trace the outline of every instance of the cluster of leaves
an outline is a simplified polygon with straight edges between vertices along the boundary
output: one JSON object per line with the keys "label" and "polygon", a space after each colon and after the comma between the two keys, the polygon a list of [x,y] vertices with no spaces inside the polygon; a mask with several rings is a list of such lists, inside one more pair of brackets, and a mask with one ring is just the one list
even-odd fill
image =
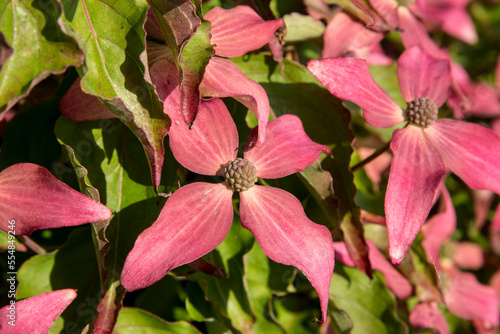
{"label": "cluster of leaves", "polygon": [[[346,1],[321,1],[211,0],[201,4],[201,0],[73,1],[10,0],[2,3],[0,15],[0,171],[20,163],[32,163],[46,168],[62,182],[105,205],[113,214],[110,220],[80,226],[40,230],[16,240],[17,301],[58,290],[74,289],[78,294],[50,328],[51,333],[171,332],[176,333],[319,333],[333,330],[337,333],[403,333],[415,330],[409,313],[419,302],[436,302],[446,317],[450,332],[461,333],[483,328],[472,319],[455,315],[447,309],[437,271],[425,254],[422,234],[417,237],[403,263],[387,271],[373,264],[371,245],[387,256],[387,232],[383,225],[384,199],[388,176],[387,164],[374,182],[367,167],[350,171],[361,159],[363,148],[384,147],[395,129],[375,129],[364,122],[359,107],[332,96],[304,66],[309,60],[322,58],[326,22],[307,16],[318,6],[333,12],[341,10],[362,18],[359,8]],[[227,238],[213,251],[194,263],[176,269],[148,288],[129,293],[119,284],[123,265],[139,234],[154,223],[169,196],[182,185],[209,178],[193,174],[174,160],[166,138],[170,123],[150,77],[148,60],[163,56],[146,48],[149,41],[167,46],[180,77],[180,111],[188,124],[195,120],[205,68],[215,52],[210,42],[210,24],[203,16],[214,7],[231,8],[237,5],[249,5],[265,20],[283,18],[287,26],[277,32],[284,41],[282,58],[272,45],[231,60],[246,76],[260,84],[268,95],[272,118],[287,114],[299,116],[309,137],[332,151],[301,172],[278,180],[262,181],[296,195],[310,220],[328,227],[335,241],[341,242],[346,251],[336,264],[330,287],[329,319],[322,325],[312,322],[321,313],[315,289],[297,269],[279,264],[267,258],[251,233],[242,227],[236,214]],[[480,202],[480,194],[473,191],[452,174],[445,179],[457,216],[457,227],[442,256],[453,259],[453,246],[462,240],[480,246],[484,262],[470,270],[480,282],[487,285],[500,265],[500,234],[489,229],[499,196]],[[449,50],[453,58],[464,66],[474,80],[494,83],[493,73],[499,51],[500,5],[477,1],[469,6],[480,37],[473,47],[439,32],[431,36]],[[223,98],[238,128],[242,148],[250,131],[261,121],[237,99]],[[405,105],[398,88],[395,64],[369,67],[374,77],[399,105]],[[387,33],[382,46],[389,57],[395,60],[405,50],[397,31]],[[109,118],[78,122],[61,115],[61,109],[81,111],[86,115],[106,113]],[[391,270],[410,282],[409,293],[401,295],[391,285]],[[147,35],[145,26],[156,17],[158,35]],[[1,287],[1,305],[8,305],[8,282]],[[0,230],[0,246],[7,251],[10,236]],[[7,253],[1,253],[2,275],[7,278]],[[473,117],[469,120],[486,124],[485,119]],[[80,96],[72,91],[74,87],[81,87]],[[79,97],[90,95],[94,100]]]}

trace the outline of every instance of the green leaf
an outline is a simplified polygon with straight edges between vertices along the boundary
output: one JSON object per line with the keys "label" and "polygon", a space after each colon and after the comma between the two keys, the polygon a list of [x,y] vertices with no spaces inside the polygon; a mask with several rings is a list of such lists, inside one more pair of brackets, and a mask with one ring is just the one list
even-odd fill
{"label": "green leaf", "polygon": [[[345,266],[337,266],[333,275],[330,290],[330,299],[334,300],[335,306],[345,311],[349,316],[354,324],[350,333],[375,334],[407,333],[409,329],[401,322],[396,313],[396,304],[394,296],[387,289],[383,276],[378,272],[374,272],[372,280],[358,269]],[[345,322],[338,327],[349,329]],[[333,321],[339,317],[332,317]]]}
{"label": "green leaf", "polygon": [[[262,333],[285,333],[284,328],[273,320],[275,318],[273,304],[273,292],[269,282],[271,278],[271,264],[269,260],[256,242],[250,251],[244,256],[245,270],[245,281],[249,291],[252,291],[249,295],[249,302],[256,317],[256,321],[253,328],[255,334]],[[274,275],[276,278],[278,275]]]}
{"label": "green leaf", "polygon": [[74,40],[62,32],[58,24],[61,13],[60,2],[52,1],[21,0],[15,1],[2,2],[2,11],[0,15],[0,30],[3,34],[3,44],[11,47],[14,51],[1,68],[0,77],[0,111],[9,109],[22,98],[27,95],[34,86],[51,74],[61,74],[70,66],[79,66],[83,60],[83,54]]}
{"label": "green leaf", "polygon": [[[164,278],[146,289],[145,288],[135,301],[134,305],[147,311],[155,314],[168,321],[173,321],[184,320],[188,321],[192,320],[187,312],[185,302],[186,296],[184,282],[170,275],[166,275]],[[161,295],[161,299],[157,297]]]}
{"label": "green leaf", "polygon": [[323,23],[314,19],[310,16],[297,13],[292,13],[283,17],[285,21],[287,30],[286,39],[287,42],[295,42],[322,37],[325,30],[325,27]]}
{"label": "green leaf", "polygon": [[144,79],[145,68],[141,56],[145,48],[145,34],[143,28],[148,5],[146,1],[140,0],[134,2],[122,1],[82,1],[62,0],[65,13],[63,20],[66,29],[79,37],[78,41],[85,50],[86,59],[85,64],[81,69],[82,80],[81,85],[84,92],[97,96],[103,100],[107,107],[121,119],[132,131],[140,141],[146,153],[150,167],[153,184],[157,190],[160,182],[164,156],[164,148],[163,141],[170,124],[168,118],[163,112],[163,107],[156,94],[153,86]]}
{"label": "green leaf", "polygon": [[[364,237],[363,228],[360,222],[360,211],[354,199],[356,192],[353,179],[353,175],[349,168],[352,149],[353,136],[349,129],[350,115],[338,99],[329,93],[309,72],[304,66],[285,60],[283,74],[269,57],[257,56],[233,59],[245,75],[261,84],[268,94],[271,106],[276,116],[284,114],[295,114],[301,118],[306,132],[314,141],[330,145],[333,153],[322,161],[322,168],[331,174],[335,195],[339,201],[339,221],[333,216],[334,212],[329,213],[332,226],[343,237],[351,257],[358,267],[367,272],[371,271],[368,256],[368,250]],[[327,212],[331,211],[332,199],[328,189],[322,184],[315,185],[314,180],[307,180],[308,188],[317,188],[313,194],[316,200],[322,199],[318,203]],[[323,201],[320,194],[327,194]]]}
{"label": "green leaf", "polygon": [[[89,172],[85,183],[96,188],[99,192],[102,202],[115,213],[105,231],[105,237],[110,243],[110,248],[104,258],[100,257],[108,273],[108,279],[103,289],[106,293],[103,303],[107,303],[107,306],[99,305],[105,309],[103,316],[110,313],[117,315],[123,295],[123,289],[118,283],[124,262],[138,235],[156,219],[165,202],[165,198],[156,195],[154,187],[149,176],[149,167],[140,143],[134,135],[118,119],[76,123],[62,116],[57,122],[55,132],[61,143],[71,147],[74,163],[83,167]],[[168,173],[164,173],[164,182],[170,182],[171,187],[162,187],[162,190],[173,191],[176,180],[175,169],[177,165],[170,156],[166,156],[169,166],[174,168]]]}
{"label": "green leaf", "polygon": [[320,204],[321,208],[330,221],[337,221],[339,213],[338,210],[339,204],[332,187],[332,178],[330,174],[322,169],[320,164],[316,161],[298,174],[316,201],[316,202]]}
{"label": "green leaf", "polygon": [[112,333],[121,334],[164,334],[169,333],[176,334],[174,333],[183,334],[198,334],[200,333],[195,327],[188,323],[183,321],[170,323],[146,311],[136,308],[130,308],[126,307],[121,310],[115,327]]}
{"label": "green leaf", "polygon": [[[105,235],[105,228],[109,225],[109,221],[103,221],[99,222],[91,223],[91,227],[93,240],[97,261],[99,265],[100,287],[104,286],[105,280],[107,273],[105,266],[104,259],[109,249],[110,245]],[[63,145],[68,153],[68,157],[75,171],[81,192],[99,202],[100,202],[100,196],[98,191],[95,187],[91,186],[88,177],[88,170],[78,162],[72,147],[68,145]]]}
{"label": "green leaf", "polygon": [[204,21],[193,36],[184,46],[179,57],[179,63],[181,70],[179,91],[180,89],[180,109],[185,121],[190,125],[195,119],[197,114],[200,101],[200,96],[199,86],[203,78],[206,67],[215,51],[210,43],[211,33],[211,25],[209,21]]}
{"label": "green leaf", "polygon": [[[205,299],[209,301],[215,309],[217,317],[227,327],[231,326],[244,333],[250,333],[254,322],[254,317],[248,299],[249,294],[243,281],[244,270],[243,261],[243,256],[251,247],[254,241],[252,234],[247,230],[242,227],[236,217],[229,232],[224,241],[213,251],[203,257],[205,260],[225,268],[227,276],[223,278],[217,278],[200,273],[197,273],[189,276],[190,279],[197,280],[203,290],[205,295]],[[206,305],[201,304],[200,293],[188,294],[188,300],[190,304],[190,313],[199,317],[206,316],[205,320],[213,320],[213,314],[207,313]],[[224,321],[226,317],[230,322]],[[197,310],[197,314],[193,313]]]}
{"label": "green leaf", "polygon": [[71,233],[66,243],[59,249],[49,254],[43,255],[36,255],[25,261],[19,270],[17,276],[19,283],[17,291],[17,298],[22,299],[50,291],[68,288],[72,288],[78,290],[78,296],[62,314],[63,322],[59,322],[67,332],[80,332],[92,319],[100,298],[97,264],[93,249],[91,234],[88,228],[80,228]]}

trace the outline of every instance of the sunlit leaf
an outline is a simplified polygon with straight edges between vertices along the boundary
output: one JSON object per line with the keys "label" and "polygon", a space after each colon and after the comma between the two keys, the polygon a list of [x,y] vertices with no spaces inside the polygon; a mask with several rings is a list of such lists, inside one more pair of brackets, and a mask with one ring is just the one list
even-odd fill
{"label": "sunlit leaf", "polygon": [[388,291],[382,275],[378,272],[374,272],[372,280],[363,273],[357,269],[343,266],[337,266],[333,276],[330,291],[330,297],[338,308],[346,312],[352,320],[354,325],[350,333],[354,334],[361,333],[366,334],[375,333],[379,334],[386,333],[406,333],[409,331],[396,314],[396,304],[394,296]]}
{"label": "sunlit leaf", "polygon": [[62,11],[59,2],[51,1],[10,0],[2,3],[2,10],[0,16],[0,30],[3,34],[4,43],[1,43],[3,48],[13,50],[9,58],[1,65],[0,80],[0,111],[9,109],[30,92],[33,87],[51,74],[61,74],[70,66],[79,66],[83,60],[83,54],[74,39],[62,32],[58,24]]}
{"label": "sunlit leaf", "polygon": [[137,308],[123,308],[120,312],[116,325],[112,333],[121,334],[130,334],[143,333],[160,334],[169,333],[176,334],[174,333],[183,334],[196,334],[201,333],[193,326],[186,322],[167,322],[148,312]]}
{"label": "sunlit leaf", "polygon": [[145,68],[142,62],[141,55],[145,49],[145,34],[142,26],[145,20],[147,5],[146,1],[126,2],[85,1],[77,2],[69,0],[62,1],[64,10],[63,26],[75,36],[79,36],[78,41],[85,50],[86,59],[85,64],[81,69],[83,91],[101,98],[110,110],[118,116],[132,131],[139,139],[145,150],[151,170],[151,175],[155,188],[159,187],[164,154],[163,140],[169,127],[168,117],[163,113],[163,108],[154,91],[154,87],[144,79]]}

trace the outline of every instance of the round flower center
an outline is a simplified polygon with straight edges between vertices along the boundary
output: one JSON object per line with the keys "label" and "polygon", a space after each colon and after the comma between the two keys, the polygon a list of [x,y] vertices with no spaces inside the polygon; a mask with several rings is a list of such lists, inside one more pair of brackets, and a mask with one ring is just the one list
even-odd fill
{"label": "round flower center", "polygon": [[245,191],[251,188],[257,181],[257,171],[253,163],[246,159],[238,158],[236,160],[230,161],[225,169],[224,175],[226,180],[234,190],[240,192]]}
{"label": "round flower center", "polygon": [[423,98],[418,98],[408,103],[407,104],[406,114],[408,122],[421,127],[426,128],[433,124],[437,120],[438,116],[438,110],[435,104],[432,100],[427,97],[421,97]]}

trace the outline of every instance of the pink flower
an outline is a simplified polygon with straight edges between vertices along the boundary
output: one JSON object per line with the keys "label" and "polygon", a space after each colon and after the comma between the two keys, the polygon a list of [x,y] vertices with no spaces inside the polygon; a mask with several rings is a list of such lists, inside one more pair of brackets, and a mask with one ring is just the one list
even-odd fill
{"label": "pink flower", "polygon": [[[443,297],[443,301],[450,312],[462,318],[475,321],[482,324],[486,327],[498,326],[499,322],[498,308],[499,304],[499,298],[497,292],[491,287],[481,284],[473,274],[460,272],[455,265],[465,265],[469,267],[473,264],[482,261],[482,254],[476,252],[476,258],[471,258],[473,253],[467,255],[469,261],[465,263],[466,259],[462,258],[459,263],[451,261],[443,261],[439,256],[442,245],[450,238],[456,226],[456,217],[451,198],[443,184],[441,188],[441,204],[438,213],[431,218],[422,228],[424,239],[422,243],[428,258],[435,265],[440,281],[440,287]],[[434,301],[428,300],[423,302],[419,308],[415,308],[410,316],[410,321],[414,326],[422,327],[441,328],[440,333],[448,333],[447,326],[443,326],[442,321],[443,316],[441,312],[436,306]],[[424,318],[421,312],[428,315]]]}
{"label": "pink flower", "polygon": [[121,278],[122,285],[129,291],[148,286],[159,280],[172,269],[195,260],[212,250],[225,239],[233,219],[232,195],[235,191],[240,193],[240,218],[242,225],[253,233],[264,252],[274,261],[295,266],[304,273],[318,293],[321,302],[322,320],[326,318],[329,287],[334,265],[334,252],[332,239],[328,229],[309,220],[305,214],[299,200],[284,190],[266,186],[254,185],[258,178],[280,178],[300,171],[316,160],[326,147],[315,143],[308,138],[298,117],[291,115],[282,116],[268,123],[266,141],[256,147],[258,129],[253,130],[246,144],[243,158],[237,158],[238,136],[235,124],[222,101],[218,99],[202,100],[198,117],[190,130],[178,111],[170,111],[172,126],[169,133],[170,147],[175,157],[184,167],[199,174],[223,177],[225,181],[216,184],[200,182],[185,185],[171,195],[156,222],[139,236],[125,263]]}
{"label": "pink flower", "polygon": [[353,20],[346,14],[342,12],[338,12],[328,24],[324,34],[324,47],[322,53],[322,58],[335,57],[342,57],[349,56],[366,59],[371,64],[379,64],[383,65],[390,64],[393,60],[385,56],[379,44],[385,35],[368,29],[364,25]]}
{"label": "pink flower", "polygon": [[[452,62],[451,65],[452,66],[451,71],[453,80],[459,91],[455,90],[451,92],[450,96],[447,103],[453,110],[456,118],[462,118],[466,115],[472,115],[482,117],[496,117],[500,116],[500,95],[497,90],[497,88],[485,82],[472,82],[468,74],[463,67],[458,64]],[[465,97],[465,103],[463,101]]]}
{"label": "pink flower", "polygon": [[439,308],[437,302],[433,301],[426,301],[418,304],[414,307],[410,314],[409,320],[412,325],[418,328],[431,328],[436,330],[440,334],[449,334],[449,329],[448,324],[443,314]]}
{"label": "pink flower", "polygon": [[18,163],[3,170],[0,174],[0,228],[5,231],[13,231],[18,235],[26,235],[37,229],[44,229],[80,225],[86,223],[110,220],[112,213],[107,207],[87,196],[71,188],[54,177],[46,168],[30,163]]}
{"label": "pink flower", "polygon": [[403,43],[407,49],[414,45],[419,45],[427,51],[435,56],[440,52],[437,46],[428,35],[426,26],[418,18],[422,19],[432,31],[437,29],[435,28],[440,28],[447,33],[468,43],[473,44],[477,42],[477,36],[474,25],[469,16],[465,8],[469,0],[418,0],[411,5],[405,6],[394,0],[370,0],[370,3],[373,7],[387,23],[391,27],[400,29]]}
{"label": "pink flower", "polygon": [[408,126],[393,132],[391,147],[394,156],[390,172],[385,201],[385,208],[391,261],[395,264],[400,263],[423,224],[432,206],[437,189],[446,172],[451,171],[463,179],[470,187],[478,189],[488,189],[500,194],[500,138],[491,130],[475,124],[448,119],[438,119],[438,108],[446,101],[450,84],[450,70],[448,60],[434,58],[416,46],[405,51],[398,60],[398,77],[402,95],[408,105],[406,109],[399,107],[379,85],[371,77],[365,60],[348,58],[334,58],[310,61],[307,66],[314,76],[335,96],[358,104],[363,110],[365,120],[374,127],[387,128],[406,121]]}
{"label": "pink flower", "polygon": [[474,24],[469,15],[466,8],[470,0],[416,0],[415,3],[409,6],[413,13],[423,20],[431,30],[441,29],[448,34],[465,42],[471,44],[477,43],[478,38]]}
{"label": "pink flower", "polygon": [[6,334],[43,333],[48,333],[53,323],[56,319],[71,303],[77,295],[74,289],[63,289],[49,292],[28,298],[21,301],[17,301],[14,305],[14,313],[10,304],[0,309],[0,332]]}

